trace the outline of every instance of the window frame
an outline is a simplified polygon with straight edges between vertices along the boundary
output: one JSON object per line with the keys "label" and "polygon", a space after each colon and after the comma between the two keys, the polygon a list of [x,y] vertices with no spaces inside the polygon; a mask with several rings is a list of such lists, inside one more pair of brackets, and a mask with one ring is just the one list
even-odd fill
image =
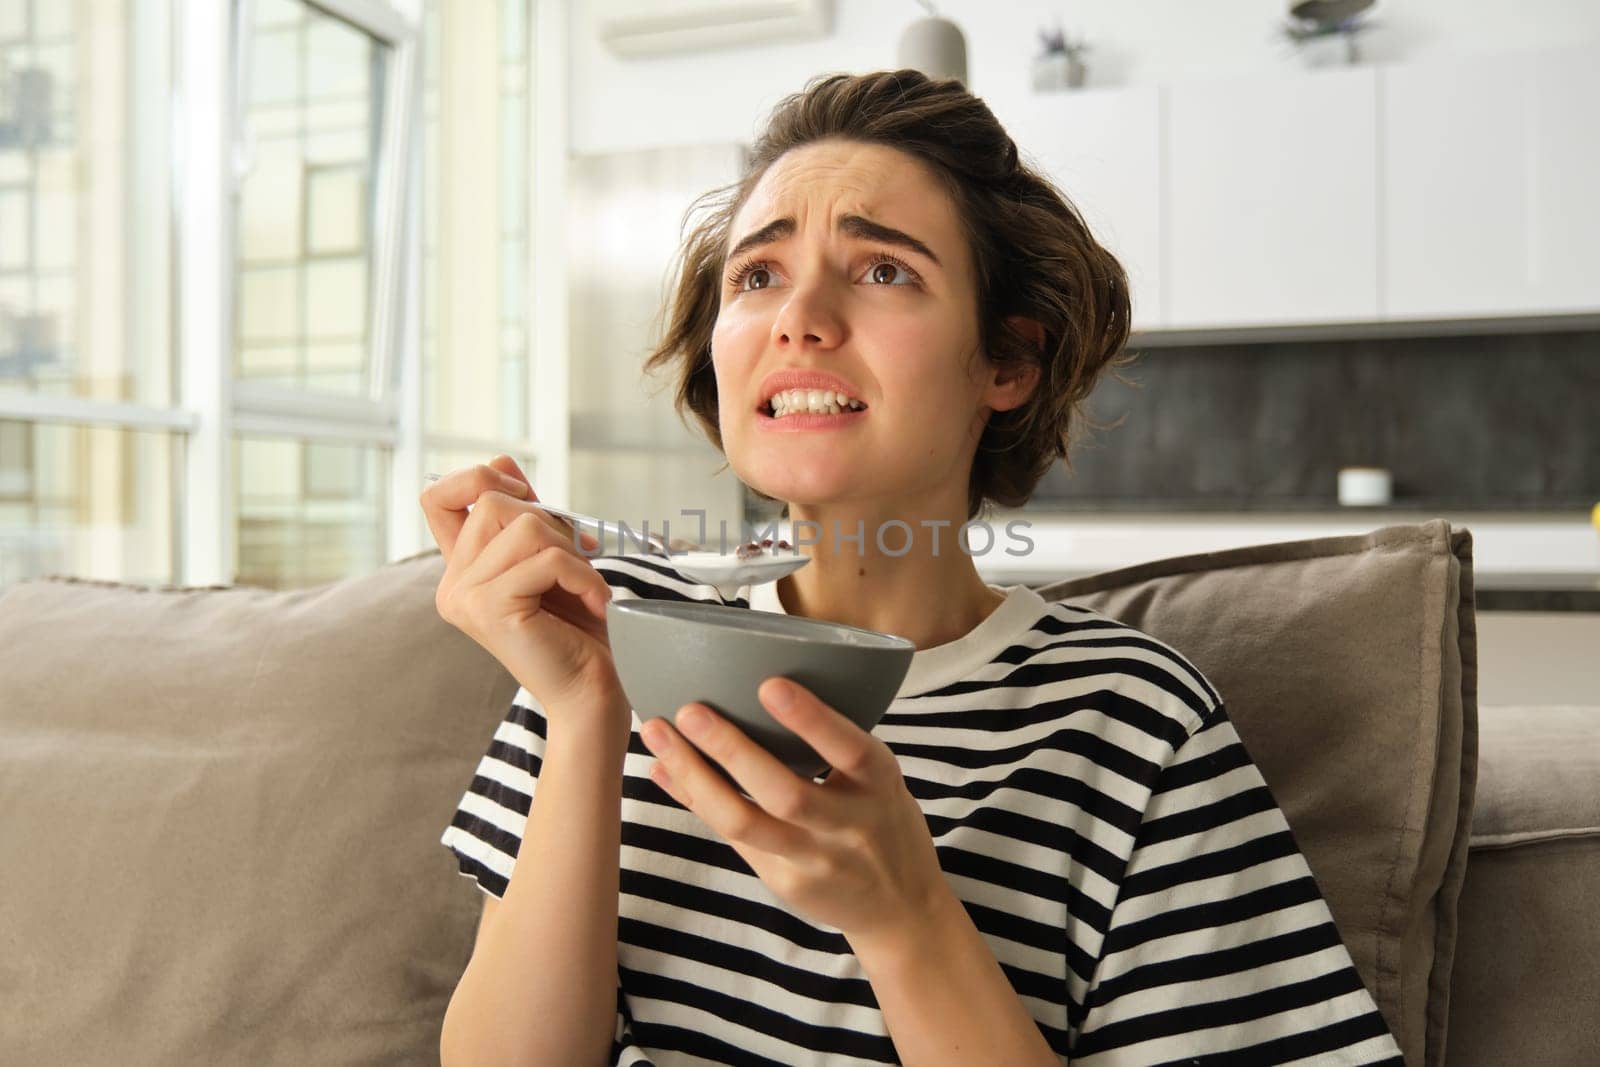
{"label": "window frame", "polygon": [[[207,375],[202,401],[227,404],[227,432],[202,446],[222,454],[202,456],[190,464],[189,474],[219,486],[215,505],[196,515],[185,499],[187,545],[201,550],[184,554],[184,582],[231,581],[238,570],[236,487],[232,482],[232,446],[238,436],[347,443],[390,450],[391,482],[397,481],[402,451],[402,373],[407,357],[406,260],[414,255],[415,231],[410,192],[419,180],[413,133],[420,111],[420,18],[409,18],[379,0],[300,0],[304,3],[367,34],[388,48],[375,173],[367,343],[371,373],[363,395],[341,396],[234,379],[234,287],[238,266],[236,240],[241,189],[250,158],[246,119],[254,13],[254,0],[236,0],[227,6],[226,46],[216,51],[227,59],[222,69],[205,69],[187,49],[179,48],[184,73],[223,82],[220,144],[198,146],[201,159],[221,148],[225,188],[220,215],[186,217],[188,204],[179,200],[180,228],[212,233],[222,256],[211,290],[201,297],[227,309],[214,367],[198,368],[187,344],[181,348],[185,383],[192,373]],[[387,558],[394,558],[398,486],[391,483],[385,522]],[[180,290],[180,308],[197,294],[186,286]],[[179,0],[186,10],[185,27],[195,0]],[[213,568],[224,561],[225,579]]]}
{"label": "window frame", "polygon": [[167,98],[171,135],[170,170],[163,187],[171,232],[173,404],[164,406],[0,390],[0,419],[174,433],[178,440],[169,474],[174,488],[173,580],[184,585],[230,585],[238,574],[237,499],[232,456],[237,435],[361,444],[389,450],[386,557],[393,561],[434,546],[417,501],[428,449],[509,454],[535,462],[542,497],[567,499],[567,298],[563,251],[566,168],[566,6],[563,0],[530,0],[529,229],[526,296],[529,313],[528,440],[425,433],[420,382],[422,156],[422,0],[306,0],[307,4],[365,31],[392,48],[386,71],[376,197],[369,341],[373,372],[366,395],[344,397],[236,381],[233,375],[237,204],[245,146],[241,142],[253,0],[171,0],[167,13],[172,55]]}

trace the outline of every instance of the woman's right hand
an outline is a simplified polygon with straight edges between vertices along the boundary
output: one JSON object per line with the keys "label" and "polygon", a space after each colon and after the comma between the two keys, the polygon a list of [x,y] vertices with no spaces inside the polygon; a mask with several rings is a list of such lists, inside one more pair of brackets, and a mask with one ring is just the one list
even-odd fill
{"label": "woman's right hand", "polygon": [[[562,520],[528,504],[539,499],[514,460],[499,455],[488,464],[454,470],[426,488],[419,498],[430,529],[445,559],[446,569],[435,594],[438,614],[490,652],[543,707],[549,716],[555,707],[625,707],[608,640],[604,610],[612,592],[603,578],[573,544],[571,528]],[[585,548],[599,547],[593,537],[583,534]]]}

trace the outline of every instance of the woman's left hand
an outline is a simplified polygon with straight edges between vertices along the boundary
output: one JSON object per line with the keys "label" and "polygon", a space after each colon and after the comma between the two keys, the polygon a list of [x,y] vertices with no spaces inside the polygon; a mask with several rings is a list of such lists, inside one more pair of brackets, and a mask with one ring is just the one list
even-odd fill
{"label": "woman's left hand", "polygon": [[[810,920],[835,927],[845,935],[880,939],[900,929],[910,932],[948,890],[923,813],[906,786],[895,756],[884,742],[861,729],[798,683],[778,676],[765,681],[757,694],[775,719],[804,739],[833,769],[822,783],[800,777],[708,706],[696,702],[679,708],[676,731],[662,718],[642,725],[641,737],[658,761],[650,773],[656,784],[727,840],[774,894]],[[696,746],[720,763],[752,799],[743,796],[698,753]]]}

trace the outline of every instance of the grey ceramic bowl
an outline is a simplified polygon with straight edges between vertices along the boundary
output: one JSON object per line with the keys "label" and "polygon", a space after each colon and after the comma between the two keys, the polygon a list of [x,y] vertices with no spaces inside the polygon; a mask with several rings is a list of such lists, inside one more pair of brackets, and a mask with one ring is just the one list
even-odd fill
{"label": "grey ceramic bowl", "polygon": [[823,777],[829,766],[810,746],[768,713],[756,695],[760,683],[777,674],[798,682],[865,731],[871,731],[886,711],[910,666],[915,646],[904,638],[841,624],[731,606],[647,599],[609,601],[606,610],[609,641],[623,690],[641,720],[665,716],[670,723],[682,705],[698,701],[709,705],[800,776]]}

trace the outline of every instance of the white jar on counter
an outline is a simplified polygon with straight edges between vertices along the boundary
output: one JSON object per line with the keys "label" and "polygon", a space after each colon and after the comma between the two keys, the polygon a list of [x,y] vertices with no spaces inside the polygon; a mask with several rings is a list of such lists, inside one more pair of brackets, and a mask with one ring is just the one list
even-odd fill
{"label": "white jar on counter", "polygon": [[1392,480],[1390,471],[1384,468],[1352,466],[1341,468],[1338,473],[1338,501],[1341,506],[1369,506],[1389,504],[1392,500]]}

